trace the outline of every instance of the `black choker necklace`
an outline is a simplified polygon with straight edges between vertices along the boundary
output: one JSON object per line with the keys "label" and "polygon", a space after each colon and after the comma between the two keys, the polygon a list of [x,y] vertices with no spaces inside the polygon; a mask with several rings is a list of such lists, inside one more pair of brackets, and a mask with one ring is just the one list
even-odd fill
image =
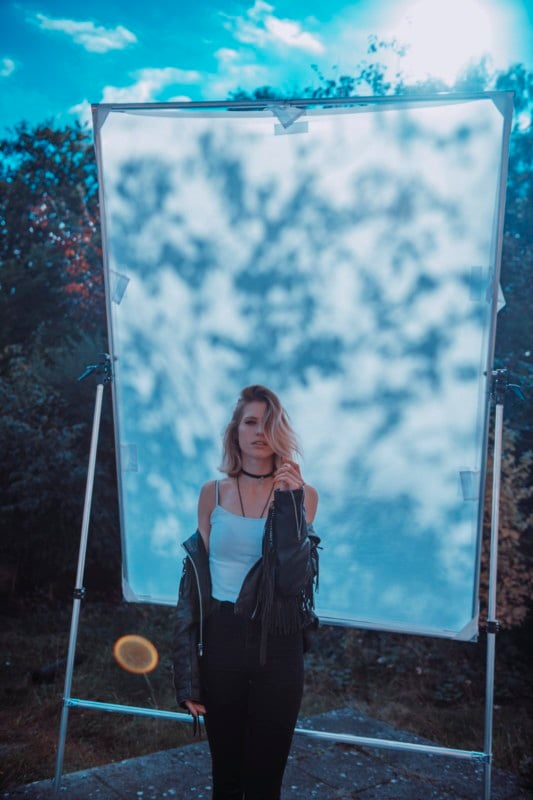
{"label": "black choker necklace", "polygon": [[241,467],[241,472],[247,476],[256,479],[264,479],[270,477],[274,474],[275,470],[276,469],[272,469],[269,473],[263,474],[259,474],[261,475],[251,473],[242,468]]}

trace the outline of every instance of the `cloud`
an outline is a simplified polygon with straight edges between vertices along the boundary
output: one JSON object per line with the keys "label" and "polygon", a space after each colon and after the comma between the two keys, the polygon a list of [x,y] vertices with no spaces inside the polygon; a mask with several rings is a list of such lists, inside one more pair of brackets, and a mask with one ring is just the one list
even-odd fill
{"label": "cloud", "polygon": [[239,55],[238,51],[234,49],[228,48],[220,48],[214,54],[220,63],[234,63],[238,59]]}
{"label": "cloud", "polygon": [[91,105],[88,100],[84,99],[79,103],[73,106],[68,109],[68,113],[78,116],[79,121],[82,125],[85,124],[90,126],[92,122],[92,118]]}
{"label": "cloud", "polygon": [[288,19],[281,19],[273,14],[274,7],[262,0],[255,0],[254,4],[243,17],[224,15],[225,20],[224,25],[233,35],[237,40],[245,44],[257,45],[262,48],[274,44],[308,52],[317,55],[325,52],[325,47],[319,38],[311,33],[304,31],[299,22]]}
{"label": "cloud", "polygon": [[252,6],[247,13],[250,18],[255,19],[259,19],[263,13],[269,13],[274,11],[274,7],[268,3],[267,3],[262,0],[255,0],[253,8]]}
{"label": "cloud", "polygon": [[226,48],[221,48],[214,53],[218,63],[218,68],[214,74],[204,75],[204,84],[203,89],[205,96],[222,99],[228,96],[230,92],[239,89],[251,90],[271,82],[272,74],[268,67],[257,63],[255,59],[250,60],[250,54]]}
{"label": "cloud", "polygon": [[[187,70],[171,67],[163,68],[145,68],[130,74],[135,81],[126,87],[118,87],[110,85],[103,87],[100,103],[137,102],[141,103],[158,101],[161,90],[169,86],[187,84],[193,84],[199,82],[202,74],[194,70]],[[81,123],[90,124],[92,119],[91,104],[86,98],[69,108],[69,113],[78,116]],[[190,97],[177,92],[174,96],[166,99],[170,101],[189,101]]]}
{"label": "cloud", "polygon": [[11,58],[5,57],[0,60],[0,77],[8,77],[16,70],[16,64]]}
{"label": "cloud", "polygon": [[164,68],[144,68],[131,74],[135,82],[125,87],[106,86],[103,91],[102,102],[106,103],[115,102],[146,102],[157,101],[159,93],[167,86],[198,83],[201,79],[201,73],[195,70],[188,70],[172,67]]}
{"label": "cloud", "polygon": [[299,23],[288,20],[282,20],[272,16],[268,16],[265,20],[265,26],[274,39],[290,47],[304,50],[312,53],[319,54],[323,53],[325,48],[318,38],[301,30]]}
{"label": "cloud", "polygon": [[168,98],[167,102],[190,102],[193,100],[192,99],[189,95],[179,94],[178,95],[172,96]]}
{"label": "cloud", "polygon": [[74,42],[84,47],[87,51],[97,53],[105,53],[111,50],[119,50],[137,42],[137,36],[122,25],[112,28],[107,28],[97,25],[91,21],[79,21],[67,19],[54,19],[37,12],[33,21],[43,30],[58,31],[70,36]]}

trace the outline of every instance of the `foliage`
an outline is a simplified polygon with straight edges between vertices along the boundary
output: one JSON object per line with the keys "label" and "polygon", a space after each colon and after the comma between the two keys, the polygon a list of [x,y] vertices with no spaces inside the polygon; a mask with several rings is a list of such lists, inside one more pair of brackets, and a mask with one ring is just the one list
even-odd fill
{"label": "foliage", "polygon": [[[502,459],[499,516],[499,543],[497,564],[498,570],[497,597],[497,618],[502,627],[509,628],[520,625],[526,619],[531,603],[530,580],[531,552],[520,546],[522,536],[533,529],[533,515],[531,511],[531,500],[533,496],[533,486],[529,480],[533,463],[533,452],[528,451],[521,453],[517,452],[517,435],[509,431],[504,436]],[[491,491],[487,491],[485,501],[485,532],[481,562],[481,580],[480,584],[482,611],[486,615],[488,600],[490,550]],[[492,486],[493,460],[491,456],[488,466],[487,486]]]}
{"label": "foliage", "polygon": [[[92,392],[76,383],[76,378],[105,346],[103,282],[98,218],[96,165],[89,134],[78,125],[57,130],[44,123],[31,130],[22,122],[0,145],[0,394],[3,412],[0,421],[0,439],[4,456],[0,470],[4,490],[0,502],[0,524],[7,533],[2,543],[4,573],[10,575],[10,584],[19,588],[62,586],[68,576],[70,585],[77,555],[93,401]],[[103,425],[107,427],[99,462],[104,502],[96,495],[94,548],[88,566],[100,555],[102,562],[101,577],[115,575],[118,565],[118,545],[111,442],[109,408],[105,408]]]}
{"label": "foliage", "polygon": [[[4,489],[0,501],[0,519],[3,529],[10,533],[2,540],[3,562],[11,567],[13,580],[21,591],[40,586],[46,587],[49,593],[62,593],[73,585],[73,574],[77,560],[89,446],[92,394],[88,394],[88,386],[77,384],[71,367],[76,353],[84,356],[84,350],[94,350],[94,342],[87,338],[81,342],[67,340],[54,348],[42,348],[38,338],[30,351],[19,345],[8,345],[0,354],[0,400],[3,412],[0,421],[0,434],[4,455],[0,468],[0,481]],[[110,439],[110,421],[108,408],[104,421],[102,437],[104,445],[100,450],[92,519],[93,531],[88,561],[89,583],[101,588],[118,577],[119,554],[115,505],[115,489],[111,448],[105,442]]]}
{"label": "foliage", "polygon": [[531,448],[533,444],[533,434],[530,411],[533,385],[533,354],[531,345],[533,334],[533,318],[531,312],[533,297],[533,282],[530,277],[533,260],[533,223],[532,210],[533,184],[533,74],[527,72],[520,64],[495,78],[495,88],[515,92],[515,120],[510,142],[509,168],[502,262],[502,286],[507,305],[499,314],[496,347],[496,367],[507,367],[513,382],[520,384],[529,402],[520,404],[513,402],[508,404],[512,412],[512,417],[509,421],[513,429],[519,433],[518,449]]}
{"label": "foliage", "polygon": [[103,283],[97,200],[97,177],[95,160],[88,133],[78,125],[57,130],[44,123],[32,130],[22,122],[11,135],[0,142],[0,343],[25,344],[39,328],[41,340],[55,342],[61,333],[69,333],[76,325],[85,330],[96,331],[103,327]]}

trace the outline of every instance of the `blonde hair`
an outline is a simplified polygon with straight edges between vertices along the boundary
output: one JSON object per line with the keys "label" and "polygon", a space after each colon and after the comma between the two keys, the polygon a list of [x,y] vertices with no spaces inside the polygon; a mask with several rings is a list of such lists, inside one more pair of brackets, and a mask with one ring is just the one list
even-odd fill
{"label": "blonde hair", "polygon": [[292,460],[301,452],[297,436],[292,427],[288,416],[276,394],[266,387],[261,385],[252,385],[242,389],[231,419],[224,432],[222,462],[219,469],[232,477],[238,475],[242,468],[241,453],[238,440],[238,428],[242,419],[245,406],[251,402],[257,401],[266,403],[266,411],[264,421],[264,438],[275,453],[275,467],[283,457]]}

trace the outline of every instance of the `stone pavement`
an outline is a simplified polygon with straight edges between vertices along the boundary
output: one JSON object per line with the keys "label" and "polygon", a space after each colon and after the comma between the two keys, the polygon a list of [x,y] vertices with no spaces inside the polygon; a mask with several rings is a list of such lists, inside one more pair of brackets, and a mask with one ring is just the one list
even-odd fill
{"label": "stone pavement", "polygon": [[[416,753],[319,740],[305,735],[296,735],[284,779],[282,800],[438,800],[477,800],[483,797],[483,765],[477,761],[424,753]],[[55,793],[51,780],[41,781],[4,792],[0,796],[4,800],[144,800],[209,800],[211,795],[209,748],[205,742],[165,751],[63,776],[59,794]],[[342,709],[299,721],[299,727],[396,741],[435,744],[392,727],[352,709]],[[520,786],[520,781],[515,775],[493,768],[491,800],[532,800],[533,794]]]}

